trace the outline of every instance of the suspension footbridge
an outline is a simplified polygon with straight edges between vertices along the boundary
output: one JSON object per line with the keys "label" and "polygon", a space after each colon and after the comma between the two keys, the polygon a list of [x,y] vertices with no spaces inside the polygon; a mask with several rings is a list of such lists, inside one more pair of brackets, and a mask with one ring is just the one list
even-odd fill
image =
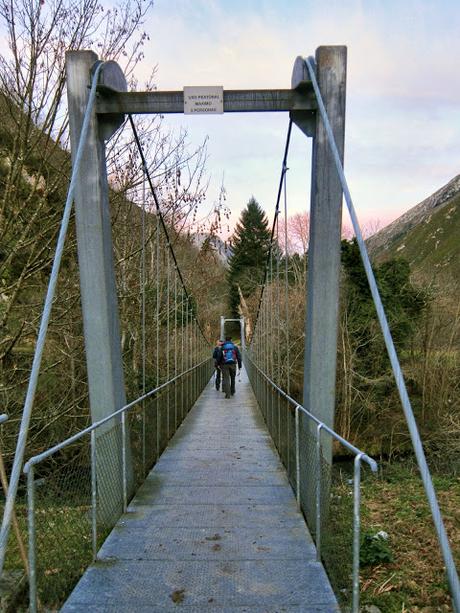
{"label": "suspension footbridge", "polygon": [[[213,366],[210,346],[193,299],[186,286],[131,114],[184,112],[184,92],[129,93],[121,69],[113,62],[100,62],[94,52],[71,52],[66,56],[73,172],[39,334],[6,501],[0,539],[0,562],[3,569],[22,474],[27,475],[28,565],[30,611],[63,606],[63,611],[160,611],[184,607],[191,611],[337,611],[339,605],[329,582],[327,559],[338,555],[337,542],[332,536],[331,476],[333,444],[342,446],[354,460],[351,495],[352,507],[348,560],[344,573],[349,606],[354,613],[360,610],[360,488],[362,467],[377,471],[376,461],[334,432],[336,347],[339,292],[341,208],[344,195],[372,293],[444,559],[453,606],[460,613],[460,593],[458,577],[400,367],[343,170],[346,63],[345,47],[321,47],[314,58],[296,58],[290,90],[237,90],[223,93],[223,112],[285,111],[290,116],[265,275],[251,336],[246,340],[241,320],[244,373],[235,397],[226,402],[210,383]],[[74,200],[91,419],[91,425],[24,462],[28,431],[71,206]],[[127,112],[155,209],[155,226],[148,241],[145,234],[145,208],[142,204],[142,287],[147,284],[144,245],[150,243],[151,276],[155,279],[153,309],[149,313],[142,293],[141,340],[142,352],[141,395],[128,403],[126,398],[111,237],[105,143],[125,121]],[[287,211],[286,170],[292,125],[313,139],[312,197],[305,333],[305,359],[302,403],[291,397],[290,382],[288,273],[281,264],[283,232],[279,222],[282,193]],[[154,364],[149,372],[146,347],[154,347]]]}
{"label": "suspension footbridge", "polygon": [[316,551],[283,468],[260,413],[247,376],[244,372],[234,398],[229,402],[209,383],[111,533],[98,553],[97,562],[88,569],[62,609],[66,612],[91,610],[104,611],[114,610],[159,611],[175,610],[179,604],[193,610],[302,611],[308,602],[308,611],[337,611],[337,603],[323,567],[316,559]]}

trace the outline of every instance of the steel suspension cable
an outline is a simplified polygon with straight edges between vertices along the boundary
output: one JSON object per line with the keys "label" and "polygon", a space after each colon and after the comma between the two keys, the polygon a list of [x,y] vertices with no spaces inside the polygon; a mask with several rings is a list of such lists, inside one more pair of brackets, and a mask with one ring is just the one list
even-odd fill
{"label": "steel suspension cable", "polygon": [[279,236],[279,215],[277,215],[276,222],[276,295],[276,307],[277,329],[277,382],[279,386],[281,382],[281,346],[280,331],[281,327],[280,310],[280,259]]}
{"label": "steel suspension cable", "polygon": [[[268,299],[268,294],[266,291],[263,304],[263,314],[264,312],[262,333],[264,336],[264,346],[263,350],[264,364],[265,372],[269,372],[270,355],[268,350],[269,326]],[[266,393],[265,395],[266,419],[268,424],[268,408],[269,390],[267,386],[265,386]]]}
{"label": "steel suspension cable", "polygon": [[[197,324],[195,322],[194,331],[194,346],[195,358],[195,362],[198,363],[199,359],[199,332]],[[198,372],[199,371],[195,370],[194,375],[194,386],[195,384],[194,395],[196,399],[198,387]]]}
{"label": "steel suspension cable", "polygon": [[[177,268],[175,268],[174,285],[174,377],[177,377],[178,367],[177,353],[178,353],[177,339],[178,317],[177,318],[178,302],[178,294],[177,281],[178,279]],[[174,426],[176,430],[178,423],[177,408],[177,387],[175,384],[174,389]]]}
{"label": "steel suspension cable", "polygon": [[[185,364],[184,347],[184,307],[186,303],[186,300],[184,300],[184,296],[182,294],[181,305],[181,370],[183,373]],[[184,383],[181,386],[181,419],[185,418],[184,417],[183,411],[184,403]],[[183,287],[182,292],[183,294]]]}
{"label": "steel suspension cable", "polygon": [[285,329],[286,351],[286,364],[287,378],[286,376],[287,386],[286,390],[288,395],[290,395],[290,349],[289,345],[290,341],[289,332],[289,269],[288,261],[289,259],[288,250],[288,217],[287,194],[287,175],[285,172],[284,179],[284,222],[285,244]]}
{"label": "steel suspension cable", "polygon": [[3,571],[10,526],[23,462],[31,414],[34,401],[47,333],[64,247],[67,231],[71,213],[76,183],[86,141],[92,113],[96,97],[96,89],[100,72],[104,64],[100,62],[97,66],[93,74],[90,91],[83,121],[75,159],[73,165],[70,183],[65,205],[52,268],[43,310],[32,366],[21,422],[6,501],[0,534],[0,577]]}
{"label": "steel suspension cable", "polygon": [[[166,326],[166,380],[169,381],[170,373],[170,310],[170,251],[168,251],[166,258],[166,273],[167,277],[166,288],[166,315],[167,319]],[[170,435],[170,390],[168,390],[167,397],[167,408],[166,412],[167,418],[167,424],[168,440]]]}
{"label": "steel suspension cable", "polygon": [[[156,330],[156,350],[155,354],[156,362],[156,387],[160,386],[160,339],[159,335],[160,327],[160,224],[159,217],[157,214],[156,219],[156,245],[155,243],[156,251],[156,303],[155,308]],[[161,415],[158,409],[158,399],[156,399],[157,410],[155,411],[156,417],[156,449],[157,459],[159,458],[160,452],[160,423]]]}
{"label": "steel suspension cable", "polygon": [[[133,120],[131,115],[128,115],[129,120],[144,170],[146,174],[151,193],[153,197],[157,213],[159,217],[162,228],[166,238],[169,251],[170,251],[180,279],[186,295],[192,306],[192,298],[188,291],[182,274],[171,242],[166,224],[164,220],[160,205],[159,200],[150,175],[141,143]],[[193,314],[201,334],[208,344],[210,344],[195,314]]]}
{"label": "steel suspension cable", "polygon": [[[290,363],[290,358],[289,311],[289,264],[288,241],[288,217],[287,194],[287,173],[284,174],[284,185],[283,189],[284,201],[284,235],[285,267],[284,271],[285,277],[284,287],[285,293],[285,315],[284,313],[285,331],[286,359],[286,391],[289,397],[290,393],[290,378],[291,374]],[[287,458],[287,465],[288,475],[290,472],[290,420],[288,415],[286,422],[286,428],[287,434],[286,438],[287,444],[286,454]]]}
{"label": "steel suspension cable", "polygon": [[[191,344],[191,340],[189,326],[192,320],[192,315],[190,311],[190,303],[187,299],[186,305],[187,309],[186,326],[186,349],[187,365],[187,369],[189,368],[192,361],[191,351],[192,349]],[[189,403],[192,393],[191,375],[189,375],[187,381],[187,392],[188,396],[187,401]]]}
{"label": "steel suspension cable", "polygon": [[[141,262],[141,306],[142,346],[142,395],[145,395],[146,391],[146,318],[146,301],[145,288],[146,282],[145,249],[145,208],[146,200],[145,177],[145,173],[143,174],[142,193],[141,228],[141,239],[142,243]],[[142,403],[142,458],[143,472],[145,475],[146,465],[146,421],[145,400]]]}
{"label": "steel suspension cable", "polygon": [[333,133],[317,82],[314,59],[310,57],[304,61],[309,73],[316,96],[319,109],[327,136],[351,219],[371,292],[395,379],[416,457],[425,491],[430,504],[432,516],[444,559],[452,596],[456,612],[460,613],[460,583],[441,514],[419,433],[392,336],[362,234],[346,179]]}
{"label": "steel suspension cable", "polygon": [[[274,326],[273,289],[273,251],[270,247],[270,255],[269,274],[267,291],[267,299],[269,314],[269,336],[267,339],[267,351],[269,358],[269,376],[273,381],[274,375],[274,355],[273,346],[269,346],[273,341],[274,336],[273,332]],[[272,398],[270,398],[270,429],[273,430],[273,405]],[[275,214],[275,220],[276,218],[276,212]]]}
{"label": "steel suspension cable", "polygon": [[[279,231],[279,215],[277,215],[276,222],[276,282],[277,322],[277,382],[278,386],[281,386],[281,329],[280,286],[280,254]],[[278,449],[281,449],[281,397],[277,394],[278,400]]]}
{"label": "steel suspension cable", "polygon": [[290,143],[292,128],[292,119],[289,122],[286,139],[285,147],[282,164],[282,168],[280,177],[277,197],[276,201],[274,218],[272,226],[269,250],[267,255],[261,292],[256,313],[255,322],[257,322],[262,301],[264,291],[266,284],[273,242],[276,220],[279,213],[279,208],[282,191],[284,176],[287,171],[287,161]]}
{"label": "steel suspension cable", "polygon": [[[185,299],[185,316],[184,321],[185,325],[184,330],[184,349],[183,356],[185,360],[185,369],[188,369],[189,361],[189,341],[188,336],[189,314],[189,301]],[[185,386],[186,404],[189,400],[189,382],[190,378],[188,375],[185,382]]]}

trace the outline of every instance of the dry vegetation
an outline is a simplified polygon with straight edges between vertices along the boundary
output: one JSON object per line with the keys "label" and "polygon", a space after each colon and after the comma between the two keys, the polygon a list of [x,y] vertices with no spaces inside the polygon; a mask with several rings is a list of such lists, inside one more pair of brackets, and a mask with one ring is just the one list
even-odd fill
{"label": "dry vegetation", "polygon": [[[439,549],[430,513],[422,486],[416,470],[406,466],[393,465],[384,468],[379,479],[366,481],[363,488],[364,528],[373,531],[384,530],[389,533],[389,540],[394,559],[391,563],[362,568],[362,586],[363,602],[375,603],[383,612],[398,613],[404,611],[418,613],[432,613],[452,610],[448,593],[443,561]],[[448,534],[458,566],[460,562],[460,477],[435,476],[434,481]]]}
{"label": "dry vegetation", "polygon": [[[362,604],[377,605],[382,613],[433,613],[452,610],[440,549],[423,488],[413,455],[412,445],[397,391],[384,351],[381,334],[373,310],[364,311],[364,317],[358,318],[355,303],[350,298],[349,281],[344,271],[341,281],[341,303],[338,349],[336,431],[377,459],[382,468],[378,478],[366,477],[362,487],[363,534],[374,534],[381,530],[388,532],[392,561],[378,561],[362,568]],[[423,300],[419,314],[410,321],[389,302],[400,358],[413,408],[434,480],[454,556],[460,563],[460,324],[457,292],[452,292],[452,278],[446,292],[445,278],[425,286],[419,277],[412,295]],[[284,279],[282,275],[280,289],[275,281],[266,288],[265,298],[275,311],[273,321],[264,310],[268,328],[265,339],[276,358],[268,367],[276,381],[281,372],[281,385],[286,389],[288,367],[286,346],[289,338],[289,367],[291,396],[302,400],[305,297],[305,258],[292,256],[289,260],[289,335],[286,335],[286,308],[284,304]],[[326,565],[336,591],[346,607],[350,603],[351,543],[352,511],[351,507],[352,473],[345,457],[337,458],[337,470],[344,474],[334,482],[329,546],[324,548]],[[256,313],[259,296],[246,299],[246,311]],[[283,298],[278,308],[277,301],[279,294]]]}

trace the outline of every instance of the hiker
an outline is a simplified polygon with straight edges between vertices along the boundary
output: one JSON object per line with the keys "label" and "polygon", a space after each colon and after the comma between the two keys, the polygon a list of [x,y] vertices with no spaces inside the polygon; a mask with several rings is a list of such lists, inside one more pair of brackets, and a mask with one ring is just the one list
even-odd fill
{"label": "hiker", "polygon": [[240,371],[242,365],[240,352],[238,348],[232,341],[229,335],[225,340],[220,349],[221,354],[220,361],[223,383],[223,390],[225,394],[225,398],[228,399],[235,394],[235,388],[236,368],[237,364]]}
{"label": "hiker", "polygon": [[221,348],[222,344],[223,344],[221,340],[217,340],[215,348],[214,348],[212,357],[214,361],[215,371],[215,387],[218,392],[220,388],[221,378],[221,369],[220,365],[221,355]]}

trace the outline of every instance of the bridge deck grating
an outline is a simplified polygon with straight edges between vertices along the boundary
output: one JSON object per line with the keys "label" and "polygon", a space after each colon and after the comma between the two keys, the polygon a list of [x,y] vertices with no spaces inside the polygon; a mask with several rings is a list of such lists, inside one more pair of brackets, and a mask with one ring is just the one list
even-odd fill
{"label": "bridge deck grating", "polygon": [[62,609],[65,613],[77,611],[140,611],[170,611],[184,608],[189,612],[208,611],[264,613],[290,611],[317,613],[338,611],[338,607],[323,567],[315,561],[315,548],[297,507],[284,470],[268,435],[247,378],[243,372],[235,397],[228,401],[209,384],[138,492],[129,507],[100,550],[97,561],[86,572]]}

